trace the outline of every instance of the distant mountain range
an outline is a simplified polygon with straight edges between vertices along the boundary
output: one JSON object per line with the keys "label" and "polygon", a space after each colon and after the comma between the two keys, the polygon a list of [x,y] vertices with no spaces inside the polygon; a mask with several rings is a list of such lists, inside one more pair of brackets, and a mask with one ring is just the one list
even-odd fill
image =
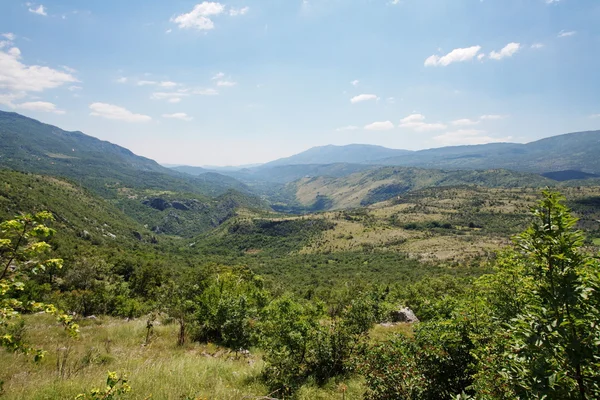
{"label": "distant mountain range", "polygon": [[480,145],[446,147],[416,151],[396,150],[378,146],[365,145],[331,146],[315,147],[293,156],[276,160],[257,167],[262,169],[286,165],[321,164],[343,163],[381,165],[406,166],[429,168],[464,169],[485,169],[500,168],[539,173],[571,170],[600,175],[600,135],[600,130],[559,135],[524,144],[512,143],[496,143]]}
{"label": "distant mountain range", "polygon": [[[211,170],[237,179],[252,186],[257,182],[288,183],[302,178],[320,176],[341,177],[383,166],[398,166],[456,170],[474,170],[503,169],[540,174],[557,181],[594,178],[600,174],[600,130],[567,134],[551,137],[525,144],[513,143],[495,143],[479,145],[445,147],[416,151],[393,149],[373,145],[355,144],[343,146],[332,145],[316,147],[292,156],[275,160],[258,166],[229,167]],[[208,172],[210,168],[179,166],[175,170],[193,175],[197,175]]]}

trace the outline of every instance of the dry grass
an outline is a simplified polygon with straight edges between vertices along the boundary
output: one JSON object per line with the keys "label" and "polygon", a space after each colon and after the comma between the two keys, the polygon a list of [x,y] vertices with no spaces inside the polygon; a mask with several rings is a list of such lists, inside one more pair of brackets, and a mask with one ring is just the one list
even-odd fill
{"label": "dry grass", "polygon": [[[260,379],[263,364],[259,352],[252,352],[250,356],[237,356],[227,350],[211,344],[189,344],[183,347],[176,347],[177,327],[170,325],[157,325],[149,345],[145,346],[146,320],[127,321],[111,318],[83,321],[80,338],[76,340],[67,338],[51,317],[43,315],[35,315],[26,317],[28,327],[27,340],[32,343],[38,343],[48,352],[44,360],[36,365],[30,358],[23,355],[0,351],[0,381],[4,381],[4,399],[73,399],[76,395],[104,385],[107,371],[116,371],[120,374],[127,373],[133,390],[128,399],[248,399],[268,395],[269,391]],[[302,399],[320,399],[343,398],[338,382],[332,382],[322,388],[310,383],[304,386],[296,398]],[[344,381],[347,388],[345,399],[361,399],[363,391],[362,381],[357,378]],[[59,359],[65,359],[62,377],[56,363]]]}

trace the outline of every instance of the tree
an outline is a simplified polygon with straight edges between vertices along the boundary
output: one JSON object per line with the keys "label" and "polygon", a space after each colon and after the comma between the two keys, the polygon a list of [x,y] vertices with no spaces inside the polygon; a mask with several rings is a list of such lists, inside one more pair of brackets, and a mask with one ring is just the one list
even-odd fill
{"label": "tree", "polygon": [[524,263],[524,274],[534,281],[532,298],[523,313],[516,318],[509,330],[512,339],[505,371],[517,395],[523,398],[591,399],[600,397],[600,307],[599,277],[600,265],[597,258],[591,257],[583,251],[584,236],[575,227],[577,220],[566,206],[562,204],[563,198],[558,193],[543,192],[544,198],[533,211],[534,221],[527,230],[515,239]]}
{"label": "tree", "polygon": [[35,352],[35,360],[40,359],[43,355],[43,351],[30,349],[18,336],[11,333],[16,323],[20,323],[22,312],[33,312],[42,310],[56,315],[58,320],[66,329],[70,335],[77,336],[78,326],[73,321],[71,316],[59,313],[53,305],[35,301],[23,301],[19,299],[19,292],[23,290],[25,283],[31,276],[50,268],[61,268],[63,260],[55,258],[50,258],[51,247],[46,241],[54,235],[54,230],[46,226],[44,222],[53,220],[52,214],[48,212],[41,212],[33,215],[27,214],[18,216],[13,219],[0,223],[0,345],[12,351],[21,351],[26,353]]}

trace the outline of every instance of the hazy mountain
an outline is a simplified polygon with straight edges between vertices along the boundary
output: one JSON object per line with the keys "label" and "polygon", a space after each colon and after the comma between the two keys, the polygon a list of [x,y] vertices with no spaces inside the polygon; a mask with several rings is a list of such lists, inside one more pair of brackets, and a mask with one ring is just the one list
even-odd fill
{"label": "hazy mountain", "polygon": [[320,147],[314,147],[308,150],[290,157],[280,159],[264,164],[260,168],[265,168],[284,165],[319,164],[350,163],[367,163],[376,161],[381,159],[394,157],[412,153],[412,151],[391,149],[380,146],[359,144],[350,144],[352,145],[340,146],[329,145]]}
{"label": "hazy mountain", "polygon": [[503,168],[520,171],[541,173],[557,171],[573,170],[591,173],[600,173],[600,158],[596,155],[600,153],[600,131],[590,131],[584,132],[572,133],[551,137],[525,144],[503,143],[469,146],[447,147],[420,151],[379,161],[388,165],[417,166],[427,168],[479,169]]}
{"label": "hazy mountain", "polygon": [[594,174],[600,173],[600,158],[596,156],[600,153],[600,131],[590,131],[560,135],[525,144],[511,143],[496,143],[481,145],[445,147],[418,151],[397,150],[376,146],[360,145],[316,147],[291,157],[279,159],[263,165],[258,169],[286,165],[311,164],[330,164],[336,162],[381,165],[411,166],[426,168],[467,169],[496,169],[501,168],[519,171],[541,173],[561,171],[578,171]]}

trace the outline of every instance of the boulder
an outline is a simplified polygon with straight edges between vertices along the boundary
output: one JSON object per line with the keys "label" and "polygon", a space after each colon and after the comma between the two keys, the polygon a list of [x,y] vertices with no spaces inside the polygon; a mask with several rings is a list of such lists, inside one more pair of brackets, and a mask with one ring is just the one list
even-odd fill
{"label": "boulder", "polygon": [[410,323],[414,323],[419,322],[419,320],[411,309],[407,307],[405,307],[398,310],[392,311],[390,315],[391,321],[395,323],[401,322]]}

